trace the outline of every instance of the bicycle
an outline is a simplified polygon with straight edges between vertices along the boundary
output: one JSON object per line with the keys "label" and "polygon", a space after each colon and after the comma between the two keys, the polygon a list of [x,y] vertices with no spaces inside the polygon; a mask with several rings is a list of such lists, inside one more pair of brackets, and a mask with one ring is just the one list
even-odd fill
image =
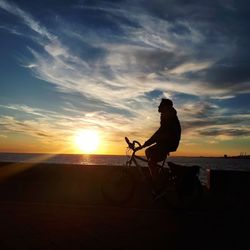
{"label": "bicycle", "polygon": [[[180,207],[189,207],[198,203],[202,195],[202,186],[198,176],[200,168],[199,166],[192,166],[188,167],[170,162],[168,162],[166,167],[166,160],[169,153],[168,153],[162,163],[157,165],[159,172],[159,177],[162,184],[163,185],[162,190],[159,194],[152,194],[152,200],[155,202],[162,199],[169,205],[175,208]],[[137,148],[142,145],[137,141],[130,142],[126,136],[125,140],[128,146],[128,151],[132,151],[132,154],[126,162],[124,166],[115,168],[109,177],[109,180],[104,182],[102,186],[102,193],[105,198],[114,205],[122,205],[129,201],[133,196],[135,192],[137,180],[135,178],[131,169],[134,167],[138,169],[143,179],[147,181],[149,185],[151,185],[150,178],[145,169],[149,170],[137,162],[137,160],[148,163],[147,159],[136,155]]]}

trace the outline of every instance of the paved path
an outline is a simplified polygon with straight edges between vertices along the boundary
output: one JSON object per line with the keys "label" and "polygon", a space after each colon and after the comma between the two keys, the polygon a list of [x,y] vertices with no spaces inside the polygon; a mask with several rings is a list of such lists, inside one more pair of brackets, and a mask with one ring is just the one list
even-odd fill
{"label": "paved path", "polygon": [[169,212],[138,209],[87,206],[69,205],[46,203],[8,202],[2,202],[0,205],[0,221],[1,225],[0,244],[0,249],[143,249],[165,249],[166,245],[171,246],[171,245],[178,229],[176,223],[176,217],[169,214]]}
{"label": "paved path", "polygon": [[249,249],[249,242],[250,220],[249,207],[236,205],[237,209],[230,209],[222,203],[213,202],[209,209],[205,202],[198,210],[179,211],[169,210],[165,205],[153,203],[145,187],[138,185],[138,190],[131,202],[124,207],[109,207],[100,192],[100,183],[107,178],[112,168],[95,167],[39,165],[35,167],[24,164],[20,164],[12,166],[4,164],[0,169],[0,207],[0,250],[6,250],[11,249],[15,250],[30,249],[38,250],[85,249],[98,249],[107,250],[117,249],[126,250],[141,249],[145,250],[178,249],[203,249],[234,249]]}
{"label": "paved path", "polygon": [[222,213],[212,214],[197,212],[177,212],[155,209],[120,208],[114,207],[86,206],[80,205],[64,204],[21,202],[8,202],[0,202],[0,249],[74,249],[186,249],[250,249],[244,245],[248,240],[249,218],[245,218],[240,215],[236,217],[231,214],[226,214]]}

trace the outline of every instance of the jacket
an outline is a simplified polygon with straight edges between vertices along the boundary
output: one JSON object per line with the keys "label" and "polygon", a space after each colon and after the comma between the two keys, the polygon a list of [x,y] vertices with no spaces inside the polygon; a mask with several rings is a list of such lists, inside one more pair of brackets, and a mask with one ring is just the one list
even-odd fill
{"label": "jacket", "polygon": [[172,152],[177,150],[181,136],[181,126],[179,120],[177,116],[177,112],[172,106],[167,112],[161,113],[160,123],[160,127],[144,144],[144,146],[149,146],[155,143],[161,147],[162,149],[166,148],[166,152]]}

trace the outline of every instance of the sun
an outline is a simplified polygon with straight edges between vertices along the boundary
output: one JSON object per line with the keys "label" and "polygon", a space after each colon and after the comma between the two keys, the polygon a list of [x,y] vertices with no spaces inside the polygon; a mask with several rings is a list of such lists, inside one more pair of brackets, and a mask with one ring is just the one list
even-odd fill
{"label": "sun", "polygon": [[75,143],[78,149],[82,151],[84,153],[95,153],[98,148],[100,140],[98,132],[94,130],[83,130],[75,134]]}

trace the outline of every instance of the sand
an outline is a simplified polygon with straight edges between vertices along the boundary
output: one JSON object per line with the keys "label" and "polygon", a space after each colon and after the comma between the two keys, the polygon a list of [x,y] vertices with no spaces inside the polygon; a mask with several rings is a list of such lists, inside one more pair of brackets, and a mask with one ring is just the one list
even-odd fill
{"label": "sand", "polygon": [[197,208],[175,210],[160,202],[156,203],[152,201],[147,185],[140,182],[133,200],[122,206],[118,207],[114,206],[104,199],[100,190],[100,184],[103,180],[107,180],[112,167],[98,166],[51,165],[45,164],[36,165],[26,164],[9,164],[1,163],[0,169],[0,249],[249,249],[248,238],[250,226],[249,204],[235,206],[218,198],[213,199],[206,193],[204,199]]}

